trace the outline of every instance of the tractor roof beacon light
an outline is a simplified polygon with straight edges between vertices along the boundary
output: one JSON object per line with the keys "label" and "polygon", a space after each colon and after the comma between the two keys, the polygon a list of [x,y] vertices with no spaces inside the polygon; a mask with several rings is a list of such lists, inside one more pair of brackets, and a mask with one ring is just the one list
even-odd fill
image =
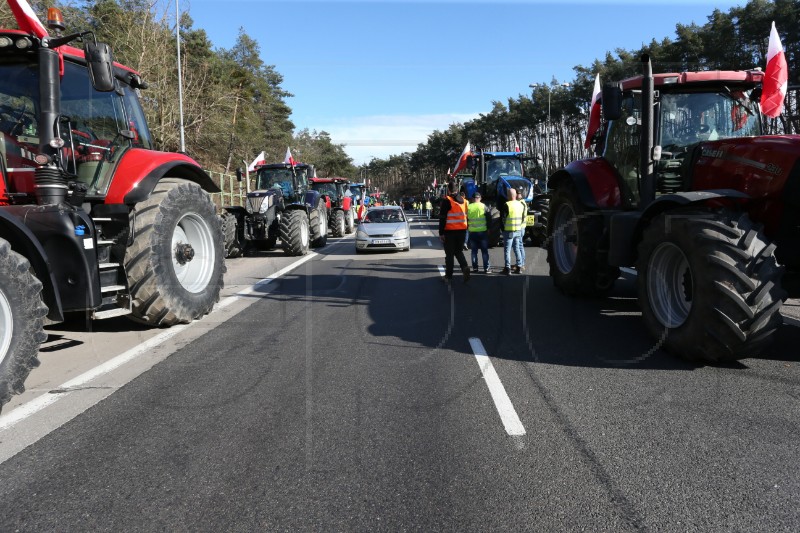
{"label": "tractor roof beacon light", "polygon": [[53,7],[47,9],[47,24],[48,28],[58,33],[62,32],[66,29],[65,26],[62,12],[57,8],[51,8]]}

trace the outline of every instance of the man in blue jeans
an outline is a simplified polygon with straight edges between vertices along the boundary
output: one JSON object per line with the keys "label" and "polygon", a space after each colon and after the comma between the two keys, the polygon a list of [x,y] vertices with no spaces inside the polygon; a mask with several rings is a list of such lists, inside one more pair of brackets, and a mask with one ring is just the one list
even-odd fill
{"label": "man in blue jeans", "polygon": [[523,238],[527,211],[527,207],[524,202],[517,200],[517,191],[511,187],[508,193],[508,200],[501,208],[501,216],[504,216],[504,230],[503,234],[504,244],[504,268],[502,272],[505,276],[512,273],[510,259],[511,249],[513,248],[516,259],[516,264],[513,270],[514,273],[521,273],[525,266],[525,254],[523,244]]}
{"label": "man in blue jeans", "polygon": [[467,209],[468,233],[469,245],[471,249],[471,253],[472,271],[478,273],[478,250],[481,250],[484,270],[487,275],[491,271],[490,266],[488,246],[488,228],[491,221],[491,215],[489,210],[481,201],[481,193],[475,192]]}

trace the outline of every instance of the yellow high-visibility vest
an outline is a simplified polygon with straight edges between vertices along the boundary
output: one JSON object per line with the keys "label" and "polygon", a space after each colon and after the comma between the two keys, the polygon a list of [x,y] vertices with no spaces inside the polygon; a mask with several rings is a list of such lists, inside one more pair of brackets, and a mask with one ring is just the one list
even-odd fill
{"label": "yellow high-visibility vest", "polygon": [[487,230],[487,226],[485,214],[486,206],[480,202],[476,202],[474,203],[470,203],[467,209],[468,228],[471,233],[486,232]]}
{"label": "yellow high-visibility vest", "polygon": [[526,208],[525,204],[518,200],[508,201],[506,205],[508,209],[508,215],[506,218],[504,227],[505,231],[518,231],[523,227]]}

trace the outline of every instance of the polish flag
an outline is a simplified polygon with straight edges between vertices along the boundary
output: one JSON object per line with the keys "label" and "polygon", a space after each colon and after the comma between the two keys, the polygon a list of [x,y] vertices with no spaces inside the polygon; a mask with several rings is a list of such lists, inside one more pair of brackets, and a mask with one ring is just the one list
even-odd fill
{"label": "polish flag", "polygon": [[26,0],[8,0],[8,3],[14,15],[18,25],[21,30],[27,33],[33,34],[40,38],[48,35],[47,29],[43,26],[35,13]]}
{"label": "polish flag", "polygon": [[598,73],[596,76],[590,108],[589,122],[584,146],[587,150],[591,146],[591,142],[593,137],[600,127],[601,111],[601,89],[599,75]]}
{"label": "polish flag", "polygon": [[249,172],[253,172],[255,169],[257,165],[264,164],[265,162],[265,153],[263,150],[247,168],[248,173]]}
{"label": "polish flag", "polygon": [[435,176],[432,184],[433,189],[434,188],[436,188],[437,184],[437,179]]}
{"label": "polish flag", "polygon": [[287,147],[287,149],[283,163],[292,165],[292,166],[296,165],[296,161],[294,159],[290,151],[290,147]]}
{"label": "polish flag", "polygon": [[767,64],[764,78],[762,83],[761,110],[764,115],[773,118],[781,114],[788,83],[788,69],[783,47],[773,20],[769,41],[767,59]]}
{"label": "polish flag", "polygon": [[457,175],[460,171],[466,168],[467,158],[471,152],[470,142],[468,141],[462,153],[459,158],[459,159],[455,168],[451,174],[453,176]]}
{"label": "polish flag", "polygon": [[521,152],[520,148],[518,144],[515,144],[514,152],[518,152],[517,153]]}

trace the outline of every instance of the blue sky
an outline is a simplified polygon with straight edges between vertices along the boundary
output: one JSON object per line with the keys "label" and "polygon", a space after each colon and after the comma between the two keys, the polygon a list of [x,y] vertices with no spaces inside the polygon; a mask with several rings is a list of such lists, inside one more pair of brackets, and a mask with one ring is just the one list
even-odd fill
{"label": "blue sky", "polygon": [[529,92],[530,83],[573,80],[575,65],[588,65],[616,48],[633,49],[653,39],[674,38],[676,23],[703,25],[715,7],[725,12],[740,2],[695,0],[590,2],[549,2],[533,0],[485,1],[438,1],[366,0],[358,1],[178,0],[182,11],[188,10],[196,27],[205,29],[215,48],[231,48],[241,27],[260,44],[262,58],[284,76],[283,88],[295,95],[288,100],[296,127],[329,132],[334,141],[342,144],[357,164],[378,157],[414,150],[434,129],[446,129],[450,123],[463,122],[490,110],[493,100],[503,101]]}

